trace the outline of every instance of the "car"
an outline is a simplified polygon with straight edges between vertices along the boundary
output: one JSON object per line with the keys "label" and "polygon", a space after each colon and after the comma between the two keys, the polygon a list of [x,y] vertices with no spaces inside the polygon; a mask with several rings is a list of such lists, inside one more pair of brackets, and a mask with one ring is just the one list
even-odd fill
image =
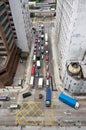
{"label": "car", "polygon": [[50,70],[49,69],[49,65],[46,65],[46,71]]}
{"label": "car", "polygon": [[44,59],[44,55],[42,53],[41,57],[42,61]]}
{"label": "car", "polygon": [[49,79],[50,77],[50,73],[48,71],[46,74],[46,78]]}
{"label": "car", "polygon": [[25,98],[32,95],[32,93],[31,92],[27,92],[22,94],[23,98]]}
{"label": "car", "polygon": [[37,70],[35,70],[35,77],[39,77],[39,71]]}
{"label": "car", "polygon": [[36,30],[36,27],[34,26],[33,25],[32,30]]}
{"label": "car", "polygon": [[36,36],[37,38],[39,34],[37,33],[39,32],[36,32]]}
{"label": "car", "polygon": [[39,46],[38,49],[39,50],[42,48]]}
{"label": "car", "polygon": [[45,60],[48,61],[49,61],[49,55],[47,53],[45,56]]}
{"label": "car", "polygon": [[34,55],[36,55],[36,52],[33,52]]}
{"label": "car", "polygon": [[44,52],[47,54],[50,52],[47,50]]}
{"label": "car", "polygon": [[37,44],[34,44],[34,48],[38,47],[37,46]]}
{"label": "car", "polygon": [[41,46],[41,50],[45,49],[44,48],[44,46]]}
{"label": "car", "polygon": [[43,95],[41,94],[39,94],[39,99],[42,99],[43,97]]}
{"label": "car", "polygon": [[40,40],[38,38],[38,43],[40,43]]}
{"label": "car", "polygon": [[34,48],[34,52],[38,51],[36,50],[38,49]]}
{"label": "car", "polygon": [[36,67],[36,63],[33,63],[33,67],[37,68]]}
{"label": "car", "polygon": [[44,50],[41,50],[41,54],[44,54]]}
{"label": "car", "polygon": [[38,42],[38,38],[36,38],[35,41],[36,44]]}

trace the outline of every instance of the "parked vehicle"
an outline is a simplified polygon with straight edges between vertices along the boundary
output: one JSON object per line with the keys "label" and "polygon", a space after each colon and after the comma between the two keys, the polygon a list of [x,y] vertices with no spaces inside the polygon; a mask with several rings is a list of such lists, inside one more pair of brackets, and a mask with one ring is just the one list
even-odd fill
{"label": "parked vehicle", "polygon": [[35,67],[32,67],[31,71],[31,75],[34,75],[35,73]]}
{"label": "parked vehicle", "polygon": [[46,99],[45,103],[47,107],[50,107],[51,103],[51,91],[50,87],[47,87],[46,90]]}
{"label": "parked vehicle", "polygon": [[9,108],[12,109],[20,109],[21,106],[18,104],[11,104]]}
{"label": "parked vehicle", "polygon": [[23,82],[22,78],[21,80],[20,78],[18,81],[18,86],[22,86]]}
{"label": "parked vehicle", "polygon": [[38,69],[42,68],[41,67],[41,63],[40,60],[37,60],[36,64]]}
{"label": "parked vehicle", "polygon": [[73,98],[68,95],[61,92],[59,96],[59,100],[60,100],[64,103],[76,109],[80,108],[79,107],[79,104],[77,100]]}
{"label": "parked vehicle", "polygon": [[23,98],[25,98],[32,95],[31,92],[27,92],[23,94],[22,93]]}
{"label": "parked vehicle", "polygon": [[6,96],[0,96],[0,101],[9,101],[10,99],[10,97]]}
{"label": "parked vehicle", "polygon": [[48,42],[48,35],[49,34],[45,33],[45,42]]}
{"label": "parked vehicle", "polygon": [[34,76],[31,76],[30,81],[30,87],[33,88],[34,87],[34,83],[35,81]]}
{"label": "parked vehicle", "polygon": [[38,80],[38,88],[43,88],[44,82],[44,80],[41,76]]}

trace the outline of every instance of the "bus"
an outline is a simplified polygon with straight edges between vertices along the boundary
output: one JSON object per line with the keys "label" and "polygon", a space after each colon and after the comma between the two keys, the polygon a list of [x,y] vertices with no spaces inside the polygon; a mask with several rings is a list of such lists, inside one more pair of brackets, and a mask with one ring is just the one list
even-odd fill
{"label": "bus", "polygon": [[0,96],[0,101],[9,101],[10,99],[10,97],[6,96]]}

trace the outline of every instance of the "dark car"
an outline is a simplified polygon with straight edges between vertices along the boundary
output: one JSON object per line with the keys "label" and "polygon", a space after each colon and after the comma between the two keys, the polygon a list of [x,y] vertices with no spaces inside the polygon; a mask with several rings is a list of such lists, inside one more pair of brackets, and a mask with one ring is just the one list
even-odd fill
{"label": "dark car", "polygon": [[41,94],[39,94],[39,99],[42,99],[43,97],[43,95]]}
{"label": "dark car", "polygon": [[38,77],[39,75],[39,71],[37,70],[35,70],[35,77]]}

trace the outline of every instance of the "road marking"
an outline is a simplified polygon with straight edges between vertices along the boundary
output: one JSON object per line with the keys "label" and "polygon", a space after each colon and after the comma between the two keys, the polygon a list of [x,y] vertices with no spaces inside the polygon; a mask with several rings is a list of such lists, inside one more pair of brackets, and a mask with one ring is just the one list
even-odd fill
{"label": "road marking", "polygon": [[54,125],[54,115],[53,104],[51,104],[51,107],[47,108],[45,108],[45,103],[42,109],[41,104],[40,102],[22,102],[18,104],[22,105],[21,106],[21,109],[17,110],[16,115],[16,121],[15,123],[19,125],[41,125],[39,126],[48,125]]}

